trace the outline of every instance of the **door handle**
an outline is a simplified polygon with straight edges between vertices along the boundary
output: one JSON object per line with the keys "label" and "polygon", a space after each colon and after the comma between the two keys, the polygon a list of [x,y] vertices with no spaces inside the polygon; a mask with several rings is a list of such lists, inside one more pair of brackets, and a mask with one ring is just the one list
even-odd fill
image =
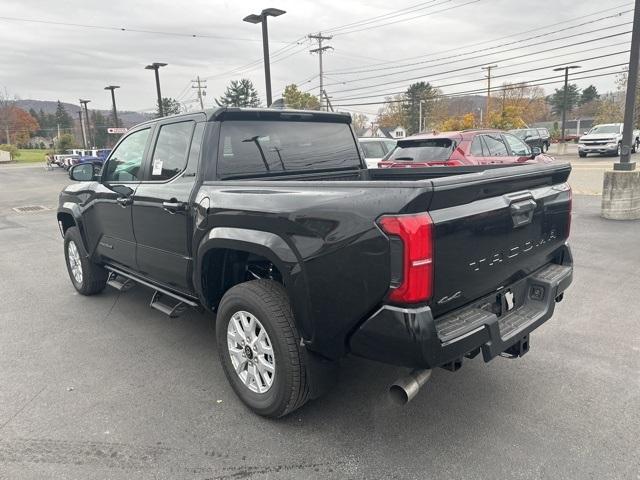
{"label": "door handle", "polygon": [[133,203],[133,199],[130,197],[119,197],[115,200],[123,207],[125,207],[132,204]]}
{"label": "door handle", "polygon": [[185,209],[186,204],[183,202],[173,201],[173,199],[170,201],[163,201],[162,204],[163,209],[164,209],[171,213],[175,213],[176,211],[180,211]]}

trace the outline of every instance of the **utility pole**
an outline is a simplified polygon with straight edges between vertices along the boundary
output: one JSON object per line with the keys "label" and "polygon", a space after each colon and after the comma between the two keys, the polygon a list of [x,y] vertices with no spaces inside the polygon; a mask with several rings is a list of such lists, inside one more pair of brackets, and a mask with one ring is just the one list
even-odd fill
{"label": "utility pole", "polygon": [[87,148],[86,143],[92,142],[90,143],[94,143],[92,139],[91,132],[90,122],[89,120],[88,109],[87,105],[90,101],[91,100],[86,100],[80,99],[79,101],[84,108],[85,116],[86,131],[85,136],[86,141],[85,142],[85,149]]}
{"label": "utility pole", "polygon": [[327,90],[323,90],[324,97],[327,103],[327,111],[329,111],[333,112],[334,110],[330,101],[330,99],[326,91]]}
{"label": "utility pole", "polygon": [[318,48],[310,50],[310,53],[317,53],[319,57],[319,92],[320,110],[322,110],[323,104],[323,94],[324,90],[323,81],[323,61],[322,57],[324,51],[334,48],[330,46],[323,46],[322,44],[323,40],[331,40],[333,36],[323,36],[320,31],[318,34],[314,35],[310,34],[307,38],[318,41]]}
{"label": "utility pole", "polygon": [[197,91],[199,101],[201,106],[201,109],[204,110],[203,96],[206,96],[206,84],[207,80],[201,80],[199,76],[198,75],[196,80],[192,80],[192,82],[198,84],[196,85],[192,84],[191,88],[197,88],[198,92]]}
{"label": "utility pole", "polygon": [[120,88],[120,87],[115,85],[111,85],[104,88],[106,90],[110,90],[111,92],[112,106],[112,110],[114,119],[115,127],[118,127],[119,125],[116,106],[115,95],[114,90]]}
{"label": "utility pole", "polygon": [[78,113],[80,124],[80,129],[82,138],[83,148],[87,150],[87,144],[86,139],[85,128],[82,115],[82,109],[78,111]]}
{"label": "utility pole", "polygon": [[636,162],[632,162],[630,156],[632,143],[634,143],[633,134],[633,129],[637,83],[639,67],[640,31],[640,0],[635,0],[634,20],[632,34],[629,66],[627,78],[623,132],[620,161],[613,164],[614,170],[629,171],[635,170],[636,166]]}
{"label": "utility pole", "polygon": [[488,123],[489,119],[491,94],[491,73],[492,69],[497,68],[497,64],[492,64],[494,65],[490,65],[480,68],[487,71],[487,78],[488,82],[487,87],[487,93],[486,104],[485,119]]}

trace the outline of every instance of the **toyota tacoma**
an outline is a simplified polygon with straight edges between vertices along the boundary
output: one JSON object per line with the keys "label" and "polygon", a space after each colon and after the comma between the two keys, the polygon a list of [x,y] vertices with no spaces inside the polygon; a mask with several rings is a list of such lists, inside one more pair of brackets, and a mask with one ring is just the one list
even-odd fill
{"label": "toyota tacoma", "polygon": [[392,389],[400,400],[408,401],[436,366],[457,371],[465,359],[481,355],[486,362],[497,356],[520,357],[529,350],[531,332],[550,318],[572,280],[572,257],[567,243],[571,217],[570,165],[564,163],[382,169],[367,169],[347,114],[282,110],[223,108],[157,119],[130,129],[115,147],[99,173],[90,165],[75,165],[68,173],[75,182],[61,191],[57,218],[64,241],[64,253],[70,280],[80,294],[93,296],[109,285],[123,291],[138,283],[152,290],[151,307],[175,317],[189,307],[216,314],[217,351],[225,374],[237,396],[257,414],[273,417],[286,415],[327,390],[336,374],[338,361],[348,353],[413,370]]}

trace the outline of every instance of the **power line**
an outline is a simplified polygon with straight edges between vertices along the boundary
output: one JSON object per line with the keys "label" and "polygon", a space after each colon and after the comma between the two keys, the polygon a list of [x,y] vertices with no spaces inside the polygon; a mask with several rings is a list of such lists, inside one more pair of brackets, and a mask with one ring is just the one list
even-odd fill
{"label": "power line", "polygon": [[[376,64],[372,64],[364,65],[363,67],[383,66],[385,69],[392,68],[401,68],[400,64],[395,66],[389,64],[430,57],[437,55],[468,48],[484,44],[496,42],[501,40],[518,36],[533,32],[540,32],[541,28],[536,28],[529,30],[520,32],[488,40],[436,52],[430,54],[422,55],[400,59],[384,61]],[[527,38],[512,42],[513,43],[520,42],[560,32],[569,30],[608,19],[619,17],[626,13],[632,12],[633,9],[618,12],[612,15],[598,18],[591,21],[567,27],[565,21],[547,25],[542,29],[563,25],[562,29]],[[598,11],[579,17],[574,18],[571,22],[603,13],[622,7],[628,6],[633,4],[626,3],[610,8]],[[338,73],[342,74],[357,73],[366,73],[370,70],[365,71],[361,70],[329,70],[328,73]],[[492,49],[511,44],[512,43],[489,47],[487,49]],[[473,51],[459,54],[458,56],[477,52]],[[438,61],[433,59],[429,61]]]}
{"label": "power line", "polygon": [[380,19],[386,17],[400,15],[414,12],[406,12],[407,10],[411,10],[417,8],[417,10],[429,7],[424,7],[425,4],[432,4],[437,0],[431,0],[426,2],[421,2],[408,7],[383,14],[354,22],[340,26],[323,29],[326,32],[332,32],[344,29],[350,27],[358,25],[364,22],[369,22],[375,19]]}
{"label": "power line", "polygon": [[[529,83],[532,82],[536,82],[541,80],[545,80],[545,78],[531,80],[530,82],[521,82],[517,84],[491,88],[493,92],[507,90],[511,90],[526,87],[531,87],[548,85],[562,83],[564,82],[564,75],[559,75],[563,79],[540,83]],[[363,106],[368,105],[379,105],[389,103],[404,103],[408,101],[407,99],[401,99],[397,100],[393,99],[376,102],[350,103],[334,105],[336,107]],[[453,98],[475,94],[484,93],[487,89],[482,88],[477,89],[438,95],[438,98]],[[573,81],[595,78],[613,75],[619,75],[622,71],[616,71],[599,74],[572,78]],[[601,67],[600,69],[611,68],[617,66],[615,65],[605,67]],[[546,78],[558,78],[558,75],[555,76]]]}
{"label": "power line", "polygon": [[[62,26],[77,28],[116,31],[149,34],[169,36],[187,37],[192,38],[202,38],[222,40],[235,41],[262,42],[260,38],[249,38],[229,37],[206,34],[195,34],[150,30],[129,28],[114,26],[105,26],[86,24],[80,24],[67,22],[33,19],[14,17],[0,16],[0,20],[42,24]],[[281,43],[285,44],[290,42],[278,41],[274,41],[274,43]]]}
{"label": "power line", "polygon": [[[395,24],[412,20],[426,16],[434,15],[435,14],[449,11],[482,1],[483,0],[471,0],[464,3],[452,6],[448,8],[444,8],[439,10],[432,11],[416,16],[376,25],[367,26],[362,28],[358,28],[340,32],[334,34],[334,36],[349,34],[371,29],[383,27]],[[437,6],[446,3],[452,0],[449,0],[433,6]]]}
{"label": "power line", "polygon": [[[491,78],[501,78],[528,73],[535,71],[544,70],[563,65],[568,62],[565,61],[561,63],[549,66],[539,67],[516,72],[512,72],[500,75],[495,75]],[[396,92],[390,92],[365,95],[354,97],[345,97],[337,99],[337,101],[360,99],[403,94],[403,90]],[[625,50],[602,55],[573,60],[569,63],[576,63],[600,59],[622,54],[630,52],[629,50]],[[433,86],[439,88],[483,81],[485,79],[475,79],[440,85],[435,85]],[[535,60],[537,61],[553,59],[557,57],[550,57],[550,58]],[[506,67],[511,67],[520,65],[521,64],[517,64]],[[531,63],[531,61],[522,63]],[[478,67],[469,67],[473,69]]]}
{"label": "power line", "polygon": [[[536,52],[535,55],[548,52],[572,47],[587,44],[592,42],[624,35],[631,33],[631,31],[626,31],[620,33],[604,36],[593,39],[581,41],[571,44],[563,45]],[[412,77],[394,81],[384,82],[334,91],[334,93],[338,93],[361,90],[377,86],[390,85],[415,80],[423,79],[428,74],[423,74],[416,77]],[[458,68],[438,73],[432,73],[429,75],[434,75],[450,73],[481,67],[487,62],[486,61],[476,65]],[[499,60],[502,62],[517,59],[522,57],[522,54]],[[485,56],[471,57],[464,60],[470,60],[476,58],[486,59],[486,55]],[[460,60],[442,63],[437,66],[460,62]],[[405,73],[411,71],[419,70],[420,68],[416,69],[411,69],[404,72],[395,72],[398,73]],[[379,78],[387,75],[379,75],[374,77],[367,77],[367,79],[372,78]],[[541,42],[538,44],[547,43],[551,41]]]}
{"label": "power line", "polygon": [[[536,58],[522,62],[506,65],[502,62],[503,67],[508,69],[519,66],[551,60],[555,60],[564,57],[575,55],[580,52],[567,52],[569,53],[542,58]],[[383,89],[367,90],[370,94],[351,97],[347,99],[352,99],[373,98],[382,95],[392,95],[405,93],[402,91],[389,93],[387,88]],[[565,60],[567,62],[586,62],[617,55],[628,52],[628,51],[619,51],[597,56],[590,56],[589,58]],[[458,73],[437,79],[438,81],[454,79],[475,75],[475,71],[462,74]],[[605,48],[623,45],[628,45],[627,41],[591,48],[591,52]],[[438,74],[430,74],[428,78],[438,77],[446,72],[441,72]],[[468,70],[475,70],[475,65]],[[507,75],[514,75],[518,73],[510,73]]]}
{"label": "power line", "polygon": [[[582,36],[613,28],[621,27],[629,24],[633,22],[628,22],[617,25],[605,27],[587,32],[578,33],[554,39],[549,39],[531,44],[508,48],[495,52],[491,52],[491,55],[497,55],[514,51],[526,48],[534,47]],[[438,58],[428,61],[423,61],[405,65],[405,66],[425,64],[442,60],[448,60],[436,65],[429,65],[429,67],[447,65],[480,58],[485,59],[487,55],[486,53],[466,58],[454,60],[449,59],[468,55],[474,53],[486,52],[503,46],[499,46],[477,50],[463,54]],[[423,69],[424,67],[415,67],[399,71],[363,77],[350,81],[350,83],[362,81],[363,80],[376,79],[407,73]],[[630,33],[630,30],[621,33],[604,36],[577,43],[555,47],[551,49],[543,50],[534,53],[534,55],[552,50],[574,46],[610,38]],[[384,70],[388,72],[388,69],[375,69],[374,71]],[[511,58],[519,58],[523,55],[519,55]]]}

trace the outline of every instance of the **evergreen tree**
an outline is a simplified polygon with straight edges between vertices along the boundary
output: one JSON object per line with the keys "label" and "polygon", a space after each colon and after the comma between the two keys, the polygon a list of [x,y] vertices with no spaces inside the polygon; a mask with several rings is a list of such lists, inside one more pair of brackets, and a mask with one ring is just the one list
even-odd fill
{"label": "evergreen tree", "polygon": [[[560,89],[555,89],[555,91],[549,98],[552,113],[556,115],[561,115],[564,103],[564,86]],[[567,93],[567,112],[571,112],[577,105],[580,99],[580,92],[576,84],[568,84]]]}
{"label": "evergreen tree", "polygon": [[302,92],[294,83],[286,86],[283,93],[283,98],[286,106],[293,109],[312,110],[320,110],[320,102],[316,96],[306,92]]}
{"label": "evergreen tree", "polygon": [[59,100],[57,102],[56,114],[55,112],[56,128],[58,124],[61,129],[71,128],[73,124],[73,120]]}
{"label": "evergreen tree", "polygon": [[427,82],[421,81],[410,85],[404,95],[405,100],[404,105],[404,111],[407,125],[402,125],[406,128],[409,135],[415,134],[421,130],[420,107],[422,101],[422,119],[428,118],[438,93],[437,89],[432,86]]}
{"label": "evergreen tree", "polygon": [[90,115],[90,119],[92,126],[92,130],[94,143],[96,148],[103,148],[107,146],[109,141],[109,136],[107,132],[107,120],[105,116],[99,111],[93,110]]}
{"label": "evergreen tree", "polygon": [[260,100],[256,89],[251,81],[247,79],[242,79],[238,81],[232,80],[230,84],[226,89],[225,94],[215,101],[220,106],[247,107],[260,107]]}
{"label": "evergreen tree", "polygon": [[[167,116],[179,114],[181,111],[181,106],[180,102],[175,99],[167,97],[163,97],[162,102],[163,112],[164,116]],[[156,113],[156,117],[160,117],[160,113],[158,110]]]}
{"label": "evergreen tree", "polygon": [[597,100],[600,96],[597,91],[597,89],[594,85],[590,85],[583,90],[580,98],[579,105],[584,105],[592,101]]}

